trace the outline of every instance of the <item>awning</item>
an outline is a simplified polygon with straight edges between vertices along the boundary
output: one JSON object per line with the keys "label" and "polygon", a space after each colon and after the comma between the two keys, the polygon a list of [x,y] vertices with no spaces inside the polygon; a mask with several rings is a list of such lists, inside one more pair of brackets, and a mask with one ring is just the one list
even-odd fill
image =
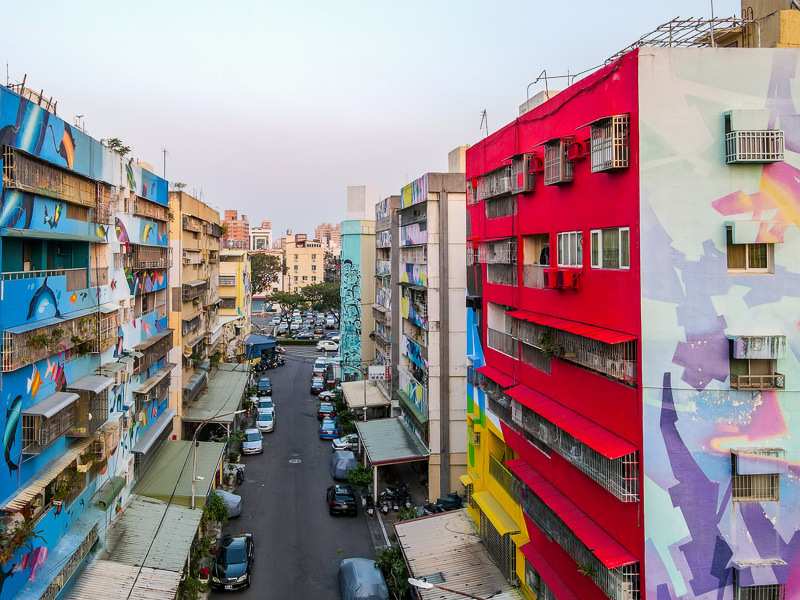
{"label": "awning", "polygon": [[783,449],[779,448],[741,448],[739,449],[732,449],[731,452],[736,455],[736,473],[739,475],[784,474],[788,474],[788,463]]}
{"label": "awning", "polygon": [[635,335],[616,331],[582,323],[523,310],[515,310],[505,313],[508,315],[523,320],[563,331],[609,344],[617,344],[630,341],[637,339]]}
{"label": "awning", "polygon": [[164,431],[167,427],[171,427],[176,411],[168,408],[157,418],[155,422],[151,423],[147,430],[133,447],[130,451],[137,454],[146,454],[151,448],[153,444]]}
{"label": "awning", "polygon": [[158,370],[150,377],[143,382],[136,388],[132,390],[133,393],[138,394],[146,394],[156,386],[160,382],[169,375],[173,368],[178,365],[174,363],[165,363],[165,365]]}
{"label": "awning", "polygon": [[122,308],[119,304],[107,303],[99,306],[99,311],[104,314],[110,314],[118,311]]}
{"label": "awning", "polygon": [[766,585],[778,585],[785,584],[788,579],[788,566],[786,562],[779,558],[768,558],[762,559],[733,560],[731,566],[738,571],[736,581],[740,587],[750,587]]}
{"label": "awning", "polygon": [[507,513],[496,499],[487,491],[482,491],[473,494],[473,499],[477,503],[481,510],[489,519],[497,530],[500,535],[520,533],[521,529],[511,516]]}
{"label": "awning", "polygon": [[189,347],[193,349],[194,348],[202,341],[208,336],[208,332],[205,332],[201,334],[196,338],[190,342],[189,341],[186,345]]}
{"label": "awning", "polygon": [[[443,586],[481,597],[490,597],[494,600],[521,600],[525,598],[522,592],[511,584],[492,560],[481,540],[475,525],[464,508],[426,517],[393,523],[398,541],[412,577],[425,578],[432,582],[440,582]],[[422,600],[458,600],[459,596],[435,588],[429,590],[417,589]]]}
{"label": "awning", "polygon": [[191,376],[183,386],[182,389],[190,394],[192,394],[196,391],[198,387],[203,386],[207,384],[207,374],[204,372],[200,373],[197,373]]}
{"label": "awning", "polygon": [[464,485],[465,488],[474,483],[472,479],[469,475],[461,475],[459,478],[460,482]]}
{"label": "awning", "polygon": [[37,495],[43,492],[46,486],[50,483],[79,456],[99,437],[99,432],[89,437],[81,439],[78,443],[67,448],[60,456],[41,471],[23,488],[19,490],[5,502],[1,509],[6,512],[13,513],[21,510]]}
{"label": "awning", "polygon": [[37,329],[64,322],[66,319],[59,317],[48,317],[50,318],[40,319],[32,322],[10,327],[3,328],[3,333],[18,334]]}
{"label": "awning", "polygon": [[201,361],[197,366],[200,370],[207,371],[210,369],[210,364],[211,366],[210,360],[206,359],[206,360]]}
{"label": "awning", "polygon": [[360,421],[356,423],[361,442],[365,448],[368,460],[374,466],[394,464],[428,459],[429,453],[420,440],[411,432],[407,428],[399,417],[366,421]]}
{"label": "awning", "polygon": [[228,363],[219,363],[217,373],[208,383],[208,392],[196,400],[184,413],[182,418],[184,422],[202,422],[208,420],[217,423],[233,423],[235,416],[233,412],[239,409],[248,382],[249,370],[248,364]]}
{"label": "awning", "polygon": [[475,370],[488,378],[503,388],[507,388],[517,384],[515,379],[490,366],[477,367]]}
{"label": "awning", "polygon": [[124,477],[112,476],[104,483],[95,495],[92,501],[93,505],[104,511],[113,505],[114,501],[125,486],[126,484]]}
{"label": "awning", "polygon": [[87,375],[66,386],[66,389],[71,391],[76,390],[87,391],[98,394],[106,390],[115,384],[115,380],[112,378],[95,375]]}
{"label": "awning", "polygon": [[273,349],[276,344],[276,338],[259,334],[251,333],[245,339],[245,346],[246,350],[245,355],[245,360],[250,360],[260,357],[263,350]]}
{"label": "awning", "polygon": [[607,568],[612,569],[635,563],[637,559],[610,535],[592,520],[585,513],[539,473],[522,459],[516,459],[505,463],[507,467],[529,487],[572,531]]}
{"label": "awning", "polygon": [[427,291],[427,288],[410,282],[399,281],[398,284],[408,289],[416,290],[421,291]]}
{"label": "awning", "polygon": [[97,371],[103,374],[113,374],[123,370],[126,368],[126,364],[123,362],[110,362],[102,365]]}
{"label": "awning", "polygon": [[62,233],[58,231],[49,231],[28,229],[8,228],[1,228],[0,233],[3,237],[15,237],[37,239],[47,239],[67,241],[75,241],[97,243],[107,243],[106,238],[94,235],[89,235]]}
{"label": "awning", "polygon": [[638,450],[636,446],[597,424],[542,394],[522,384],[505,391],[506,394],[568,433],[605,457],[613,460],[632,453]]}
{"label": "awning", "polygon": [[389,309],[380,304],[374,303],[376,304],[372,304],[372,308],[384,313],[389,312]]}
{"label": "awning", "polygon": [[[172,440],[165,443],[155,457],[143,477],[134,487],[135,493],[162,501],[190,507],[192,492],[193,441]],[[203,509],[208,494],[215,481],[215,477],[219,469],[226,444],[213,442],[199,442],[196,448],[197,478],[194,503],[199,509]]]}
{"label": "awning", "polygon": [[398,389],[397,394],[405,407],[420,424],[424,424],[428,423],[429,419],[421,410],[406,392],[403,390]]}
{"label": "awning", "polygon": [[[383,394],[380,390],[376,381],[368,380],[345,382],[341,384],[346,403],[350,409],[371,408],[382,406],[390,406],[390,401]],[[366,388],[366,397],[365,394],[365,386]]]}
{"label": "awning", "polygon": [[160,340],[173,333],[173,329],[165,329],[164,331],[151,337],[145,341],[135,346],[134,345],[134,350],[141,351],[145,350],[153,345]]}
{"label": "awning", "polygon": [[205,284],[208,282],[204,279],[199,279],[201,280],[195,280],[182,284],[185,286],[193,287],[197,287]]}
{"label": "awning", "polygon": [[50,418],[80,398],[77,393],[55,392],[34,405],[22,411],[23,415],[41,416],[45,418]]}
{"label": "awning", "polygon": [[521,552],[539,575],[541,579],[559,600],[579,600],[579,598],[569,587],[567,583],[563,580],[551,566],[546,559],[532,543],[528,543],[523,545],[519,548]]}

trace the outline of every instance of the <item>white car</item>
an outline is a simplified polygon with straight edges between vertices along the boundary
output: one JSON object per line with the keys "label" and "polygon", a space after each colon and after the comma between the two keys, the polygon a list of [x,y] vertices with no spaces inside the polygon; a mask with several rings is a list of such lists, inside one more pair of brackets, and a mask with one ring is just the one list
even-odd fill
{"label": "white car", "polygon": [[275,421],[275,414],[273,410],[269,412],[259,412],[256,421],[256,426],[259,431],[264,432],[270,432],[274,431]]}
{"label": "white car", "polygon": [[258,414],[269,412],[274,413],[274,404],[270,396],[258,398],[257,405],[257,410]]}
{"label": "white car", "polygon": [[355,451],[358,447],[358,434],[350,434],[337,439],[332,440],[331,446],[333,451],[344,450],[351,450]]}
{"label": "white car", "polygon": [[254,454],[263,452],[262,436],[259,429],[249,428],[244,430],[245,439],[242,444],[242,454]]}
{"label": "white car", "polygon": [[322,351],[329,351],[333,352],[338,351],[339,345],[337,342],[330,340],[320,340],[316,346],[317,350]]}

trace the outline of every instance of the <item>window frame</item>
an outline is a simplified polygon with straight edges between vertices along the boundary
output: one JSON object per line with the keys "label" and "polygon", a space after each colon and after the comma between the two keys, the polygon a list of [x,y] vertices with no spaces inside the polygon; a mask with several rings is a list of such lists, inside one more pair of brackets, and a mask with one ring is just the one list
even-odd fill
{"label": "window frame", "polygon": [[[749,244],[734,244],[732,241],[733,232],[731,226],[726,226],[726,266],[729,274],[771,274],[774,270],[774,260],[773,256],[774,250],[774,244],[766,242]],[[767,267],[749,268],[751,247],[755,246],[764,246],[766,251],[766,255]],[[730,246],[744,246],[745,252],[744,268],[731,267],[729,262],[730,252]]]}
{"label": "window frame", "polygon": [[[580,230],[574,230],[557,233],[556,242],[556,263],[558,267],[567,268],[583,268],[583,232]],[[573,245],[571,240],[573,236],[577,239],[574,247],[576,255],[574,262],[572,256]],[[562,239],[568,239],[566,246],[562,246]],[[566,261],[564,259],[565,254],[569,254]]]}
{"label": "window frame", "polygon": [[[590,265],[592,269],[596,269],[614,271],[626,271],[630,270],[630,226],[620,227],[611,227],[599,229],[592,229],[590,232]],[[617,267],[609,267],[603,265],[603,231],[617,230],[618,244]],[[627,232],[627,247],[626,264],[623,264],[623,255],[622,251],[623,243],[623,232]]]}

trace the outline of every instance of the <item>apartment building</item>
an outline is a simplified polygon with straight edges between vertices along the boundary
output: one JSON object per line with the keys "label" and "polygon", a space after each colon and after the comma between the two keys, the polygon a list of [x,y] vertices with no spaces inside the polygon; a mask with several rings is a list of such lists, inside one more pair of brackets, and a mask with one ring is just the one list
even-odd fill
{"label": "apartment building", "polygon": [[799,559],[793,549],[800,525],[795,416],[800,393],[797,316],[800,312],[800,259],[797,104],[792,84],[800,50],[789,47],[800,32],[800,13],[766,2],[745,10],[746,19],[672,21],[611,58],[603,67],[542,102],[527,103],[521,116],[467,151],[467,196],[469,219],[468,458],[465,484],[477,532],[507,580],[537,597],[590,600],[727,598],[769,600],[798,597],[800,586],[788,576]]}
{"label": "apartment building", "polygon": [[[100,535],[131,496],[134,481],[143,476],[171,432],[175,412],[167,406],[171,367],[166,358],[172,342],[165,309],[171,259],[166,227],[168,220],[167,183],[145,165],[123,157],[57,117],[54,105],[22,86],[0,89],[0,128],[3,132],[0,255],[2,278],[0,289],[2,417],[5,464],[0,473],[0,499],[3,516],[0,537],[6,555],[0,573],[0,598],[55,598],[78,569]],[[39,536],[20,541],[19,533],[29,525]]]}
{"label": "apartment building", "polygon": [[263,219],[260,227],[254,227],[250,228],[249,249],[254,251],[261,250],[271,250],[273,243],[273,236],[271,220],[267,219]]}
{"label": "apartment building", "polygon": [[[392,381],[397,381],[397,367],[391,357],[397,357],[399,344],[397,337],[392,335],[392,323],[399,323],[399,309],[398,304],[399,288],[392,286],[392,272],[396,275],[400,272],[399,267],[398,236],[393,234],[397,229],[398,210],[400,206],[400,195],[386,197],[375,205],[375,293],[372,311],[374,326],[371,337],[375,346],[374,364],[391,366],[391,379],[387,381],[379,381],[377,384],[387,399],[391,399],[393,390]],[[393,293],[396,297],[393,301]]]}
{"label": "apartment building", "polygon": [[341,246],[341,225],[339,224],[323,223],[315,228],[315,232],[314,239],[320,242],[326,250],[338,250]]}
{"label": "apartment building", "polygon": [[222,249],[233,250],[248,250],[250,241],[250,228],[247,216],[243,214],[239,218],[237,210],[226,210],[224,214],[224,219],[222,224],[226,229],[222,239]]}
{"label": "apartment building", "polygon": [[[172,405],[181,420],[208,386],[208,373],[211,363],[219,360],[218,337],[212,344],[212,333],[218,329],[220,307],[219,286],[221,229],[218,211],[184,192],[169,192],[170,209],[175,217],[170,223],[170,242],[174,255],[181,258],[175,261],[172,268],[172,280],[178,284],[173,287],[169,318],[173,334],[173,347],[169,359],[180,367],[175,370],[170,391]],[[176,433],[180,439],[185,432],[178,429]]]}
{"label": "apartment building", "polygon": [[250,280],[250,262],[248,253],[244,251],[225,251],[220,252],[220,273],[219,277],[220,315],[219,321],[221,329],[222,354],[228,362],[240,362],[236,359],[245,355],[244,339],[250,333],[251,313],[251,300],[252,292]]}
{"label": "apartment building", "polygon": [[340,353],[342,357],[343,380],[356,380],[362,378],[362,366],[372,361],[375,355],[373,338],[374,322],[372,313],[375,296],[373,281],[375,270],[375,206],[379,200],[378,188],[367,186],[347,186],[347,219],[341,223],[342,241],[340,292],[341,296],[340,319]]}
{"label": "apartment building", "polygon": [[309,285],[324,282],[324,251],[320,242],[309,241],[306,234],[292,234],[290,229],[286,237],[281,240],[282,242],[286,268],[286,274],[283,279],[285,286],[283,291],[296,292]]}

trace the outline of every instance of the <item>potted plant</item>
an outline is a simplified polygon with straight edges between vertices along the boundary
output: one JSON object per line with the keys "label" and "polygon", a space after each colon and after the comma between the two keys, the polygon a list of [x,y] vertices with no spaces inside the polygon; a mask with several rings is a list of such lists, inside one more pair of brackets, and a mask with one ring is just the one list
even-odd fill
{"label": "potted plant", "polygon": [[199,572],[199,579],[201,583],[206,584],[209,582],[210,574],[210,569],[207,567],[202,567]]}
{"label": "potted plant", "polygon": [[63,479],[57,484],[55,492],[53,496],[53,503],[57,506],[61,504],[69,498],[71,491],[68,482]]}
{"label": "potted plant", "polygon": [[238,463],[240,457],[240,453],[234,450],[229,453],[229,459],[231,463]]}

